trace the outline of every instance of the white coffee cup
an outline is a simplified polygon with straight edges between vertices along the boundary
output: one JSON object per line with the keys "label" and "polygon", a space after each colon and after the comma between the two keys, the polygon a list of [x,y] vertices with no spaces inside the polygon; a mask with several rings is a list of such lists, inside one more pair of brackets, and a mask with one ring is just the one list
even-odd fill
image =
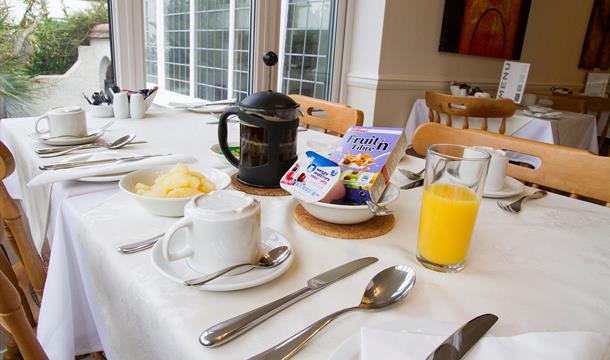
{"label": "white coffee cup", "polygon": [[509,159],[505,151],[499,150],[489,147],[477,147],[475,148],[489,153],[491,157],[487,176],[484,189],[487,192],[495,192],[500,191],[503,187],[507,169],[509,163]]}
{"label": "white coffee cup", "polygon": [[[43,115],[38,118],[35,125],[35,131],[40,134],[48,133],[52,137],[66,136],[83,137],[87,135],[86,113],[78,106],[70,106],[68,107],[63,107],[53,108]],[[43,130],[39,127],[42,120],[46,119],[48,124],[48,130]]]}
{"label": "white coffee cup", "polygon": [[[185,216],[169,228],[162,240],[162,251],[164,258],[168,261],[175,261],[186,258],[187,263],[195,270],[205,274],[213,272],[232,265],[243,263],[256,263],[258,259],[258,254],[261,241],[260,216],[261,212],[259,202],[244,193],[232,190],[219,190],[206,195],[204,194],[194,197],[185,207],[184,212]],[[181,229],[187,229],[185,246],[178,251],[173,250],[171,245],[175,237],[176,232]]]}
{"label": "white coffee cup", "polygon": [[521,101],[521,105],[526,106],[532,106],[536,105],[537,101],[537,95],[535,94],[528,93],[524,94]]}

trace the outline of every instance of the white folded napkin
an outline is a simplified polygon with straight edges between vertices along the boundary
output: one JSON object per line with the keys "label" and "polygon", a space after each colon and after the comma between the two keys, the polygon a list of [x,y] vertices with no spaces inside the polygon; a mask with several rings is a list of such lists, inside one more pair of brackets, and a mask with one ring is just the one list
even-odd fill
{"label": "white folded napkin", "polygon": [[[570,359],[582,359],[599,360],[604,359],[607,354],[610,337],[596,333],[576,331],[574,332],[535,332],[506,337],[484,336],[466,355],[463,359],[468,360],[490,359],[499,360],[510,360],[514,359],[525,360],[530,359],[534,360],[549,359],[557,360]],[[362,328],[361,333],[361,360],[376,359],[392,360],[396,359],[405,360],[416,359],[420,360],[425,358],[448,337],[407,332],[400,332],[369,328]]]}
{"label": "white folded napkin", "polygon": [[49,170],[45,171],[33,178],[28,182],[27,186],[30,187],[53,183],[61,181],[72,180],[87,177],[127,172],[134,171],[140,169],[156,166],[180,163],[192,163],[197,162],[197,159],[190,155],[180,154],[173,155],[153,157],[135,161],[126,161],[113,163],[105,165],[92,166],[57,170]]}

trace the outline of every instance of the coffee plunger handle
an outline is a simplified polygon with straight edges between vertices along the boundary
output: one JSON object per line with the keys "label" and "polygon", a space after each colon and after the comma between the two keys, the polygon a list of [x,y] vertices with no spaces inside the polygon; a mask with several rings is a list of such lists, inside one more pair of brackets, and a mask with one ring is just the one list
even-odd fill
{"label": "coffee plunger handle", "polygon": [[276,65],[278,62],[278,57],[276,53],[272,51],[269,51],[263,55],[263,62],[269,67],[268,78],[268,87],[270,91],[272,88],[272,67]]}

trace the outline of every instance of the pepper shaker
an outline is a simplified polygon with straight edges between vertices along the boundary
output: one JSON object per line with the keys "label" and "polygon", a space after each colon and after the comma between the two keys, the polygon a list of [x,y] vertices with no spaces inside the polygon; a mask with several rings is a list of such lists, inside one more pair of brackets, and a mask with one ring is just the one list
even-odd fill
{"label": "pepper shaker", "polygon": [[144,96],[140,93],[133,93],[130,97],[129,108],[130,106],[130,114],[132,119],[140,119],[144,118],[145,111],[144,104]]}

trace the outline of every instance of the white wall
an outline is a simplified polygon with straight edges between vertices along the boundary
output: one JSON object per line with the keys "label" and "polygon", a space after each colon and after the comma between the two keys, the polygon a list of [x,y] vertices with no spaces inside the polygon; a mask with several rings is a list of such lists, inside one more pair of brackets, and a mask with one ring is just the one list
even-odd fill
{"label": "white wall", "polygon": [[[348,74],[348,104],[359,108],[366,107],[366,120],[371,121],[371,115],[376,126],[404,126],[413,102],[418,98],[422,98],[427,90],[448,90],[448,81],[453,80],[478,85],[487,90],[495,91],[501,67],[504,60],[500,59],[439,52],[438,48],[445,0],[379,0],[373,2],[385,2],[383,15],[371,12],[363,16],[356,11],[353,21],[355,35],[359,30],[379,31],[378,26],[371,29],[369,16],[375,16],[382,21],[382,38],[378,73],[370,74],[353,62]],[[593,0],[533,0],[531,7],[520,61],[531,63],[527,90],[546,91],[553,85],[581,89],[584,84],[587,72],[577,68]],[[352,51],[352,56],[368,56],[375,48],[355,42],[368,39],[366,37],[354,37],[352,45],[361,49],[357,52]],[[365,102],[357,96],[350,96],[350,91],[357,95],[364,91],[374,94],[366,98],[370,101]],[[357,7],[370,1],[364,0],[355,0]],[[374,108],[371,109],[370,99],[374,99]],[[376,38],[376,34],[368,34],[369,37]],[[369,7],[372,12],[373,5],[363,5]]]}
{"label": "white wall", "polygon": [[346,40],[349,60],[347,80],[347,85],[342,96],[343,101],[363,111],[365,116],[365,125],[371,125],[374,118],[376,95],[375,86],[358,86],[358,79],[362,78],[366,81],[371,78],[376,79],[379,72],[384,16],[385,0],[351,0],[348,9],[346,31],[347,36]]}
{"label": "white wall", "polygon": [[86,109],[87,104],[82,94],[84,93],[90,96],[94,91],[101,91],[104,87],[105,68],[109,64],[110,54],[110,44],[109,39],[97,39],[91,38],[89,46],[79,46],[78,51],[78,59],[66,73],[61,75],[42,75],[35,77],[36,85],[39,92],[39,100],[33,104],[30,110],[30,116],[34,116],[42,114],[52,107],[75,105],[81,106]]}

